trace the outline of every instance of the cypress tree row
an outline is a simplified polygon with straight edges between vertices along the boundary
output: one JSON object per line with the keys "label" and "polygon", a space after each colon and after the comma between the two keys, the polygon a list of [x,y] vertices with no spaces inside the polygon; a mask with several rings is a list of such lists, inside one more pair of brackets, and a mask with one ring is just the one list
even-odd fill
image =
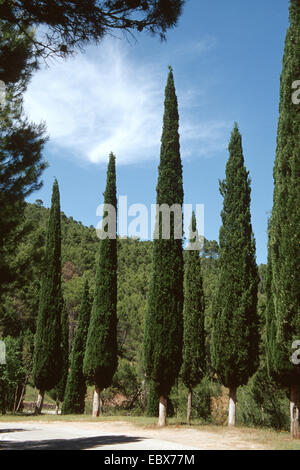
{"label": "cypress tree row", "polygon": [[294,364],[291,359],[294,341],[300,340],[300,248],[299,244],[300,236],[300,124],[300,105],[295,96],[295,81],[300,80],[300,4],[298,0],[290,0],[290,24],[286,36],[280,85],[280,100],[276,155],[274,169],[274,184],[273,207],[269,225],[269,248],[268,267],[270,284],[267,309],[267,354],[269,368],[279,382],[290,389],[291,436],[300,439],[300,365]]}
{"label": "cypress tree row", "polygon": [[170,209],[174,203],[179,206],[181,219],[179,223],[174,211],[170,213],[170,239],[163,238],[163,220],[161,211],[157,211],[155,237],[153,247],[153,258],[152,271],[145,322],[144,349],[144,360],[145,370],[148,380],[153,382],[159,397],[159,425],[164,425],[166,421],[167,398],[180,370],[182,361],[182,346],[183,324],[182,314],[183,302],[183,266],[182,237],[177,239],[175,235],[180,223],[182,229],[182,210],[183,198],[182,169],[178,129],[179,114],[172,69],[170,68],[165,93],[165,106],[161,144],[160,162],[157,189],[157,202],[159,206],[165,203]]}
{"label": "cypress tree row", "polygon": [[68,314],[65,302],[63,302],[63,306],[61,319],[62,333],[62,340],[61,344],[62,352],[62,362],[61,379],[57,385],[54,389],[50,391],[50,395],[56,402],[56,414],[58,414],[59,408],[59,404],[64,401],[64,398],[67,380],[69,368],[69,325]]}
{"label": "cypress tree row", "polygon": [[184,302],[183,315],[184,325],[183,348],[183,363],[181,372],[183,381],[188,390],[187,423],[190,424],[190,419],[192,407],[192,391],[195,386],[200,383],[204,375],[206,362],[205,353],[205,343],[204,314],[205,308],[200,256],[199,241],[196,224],[196,218],[193,211],[191,222],[190,231],[190,244],[187,249],[186,254],[184,273]]}
{"label": "cypress tree row", "polygon": [[56,179],[53,184],[52,201],[48,224],[47,233],[45,259],[45,266],[41,282],[40,299],[37,320],[37,326],[35,340],[33,367],[33,377],[34,383],[39,391],[39,395],[36,407],[36,413],[41,413],[44,392],[50,390],[56,386],[61,379],[63,358],[61,344],[62,334],[61,315],[63,303],[62,301],[61,280],[61,232],[60,209],[60,200],[58,183]]}
{"label": "cypress tree row", "polygon": [[88,330],[90,319],[91,307],[91,303],[89,295],[89,287],[87,279],[84,288],[83,295],[78,318],[78,325],[76,330],[75,337],[70,359],[70,370],[67,381],[64,400],[62,408],[62,414],[83,414],[85,409],[86,383],[85,377],[83,373],[83,361],[86,344]]}
{"label": "cypress tree row", "polygon": [[106,188],[104,194],[104,203],[114,209],[114,215],[105,206],[103,221],[103,233],[108,235],[100,241],[99,256],[99,260],[96,273],[95,288],[95,293],[87,339],[86,349],[84,357],[83,370],[89,382],[95,385],[93,409],[93,416],[99,416],[100,406],[100,394],[103,389],[111,385],[112,379],[117,367],[118,360],[117,355],[117,315],[116,311],[117,303],[117,241],[116,237],[117,231],[117,207],[116,184],[115,156],[111,153],[109,157]]}
{"label": "cypress tree row", "polygon": [[255,241],[252,231],[250,209],[250,183],[249,174],[244,165],[241,134],[235,124],[229,146],[229,157],[226,167],[226,179],[220,183],[220,191],[223,197],[222,224],[220,229],[219,274],[216,296],[214,300],[213,313],[213,324],[211,342],[211,356],[213,365],[224,386],[229,387],[229,425],[235,425],[236,395],[237,387],[246,383],[258,367],[258,329],[257,304],[258,275],[255,257]]}

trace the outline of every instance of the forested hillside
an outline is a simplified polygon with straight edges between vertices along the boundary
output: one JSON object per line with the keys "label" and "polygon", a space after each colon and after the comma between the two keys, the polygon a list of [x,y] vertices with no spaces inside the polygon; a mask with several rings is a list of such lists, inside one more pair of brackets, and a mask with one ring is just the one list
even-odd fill
{"label": "forested hillside", "polygon": [[[0,332],[3,337],[10,335],[16,337],[28,329],[33,333],[35,332],[39,295],[40,281],[43,265],[46,231],[49,209],[42,206],[42,201],[37,200],[35,204],[27,204],[25,212],[25,224],[27,228],[27,233],[17,251],[11,258],[11,263],[14,267],[16,275],[15,282],[9,286],[1,306]],[[140,348],[143,337],[143,321],[151,269],[152,249],[152,241],[141,241],[129,239],[118,239],[118,334],[119,354],[129,360],[138,360],[141,353]],[[93,295],[96,264],[99,240],[93,226],[87,227],[61,212],[62,247],[62,279],[63,295],[66,302],[70,323],[70,337],[71,343],[76,324],[85,278],[89,281],[91,295]],[[218,245],[216,241],[210,242],[206,241],[205,248],[202,252],[204,277],[204,288],[206,293],[207,327],[209,329],[209,315],[216,274]]]}
{"label": "forested hillside", "polygon": [[[1,305],[1,335],[18,337],[21,333],[28,329],[33,333],[35,332],[41,274],[43,269],[45,238],[49,209],[43,207],[41,200],[33,204],[27,204],[25,212],[25,224],[27,228],[27,233],[17,251],[11,259],[16,275],[15,282],[10,285],[5,295],[5,300]],[[142,242],[131,239],[118,239],[118,281],[119,285],[118,298],[118,327],[120,355],[132,360],[136,358],[139,345],[142,340],[144,311],[151,265],[151,242]],[[75,221],[72,217],[67,217],[62,211],[61,216],[62,246],[62,281],[63,295],[66,302],[70,323],[70,337],[71,343],[76,324],[85,278],[89,281],[91,293],[93,296],[96,261],[99,241],[94,226],[86,227],[80,222]]]}

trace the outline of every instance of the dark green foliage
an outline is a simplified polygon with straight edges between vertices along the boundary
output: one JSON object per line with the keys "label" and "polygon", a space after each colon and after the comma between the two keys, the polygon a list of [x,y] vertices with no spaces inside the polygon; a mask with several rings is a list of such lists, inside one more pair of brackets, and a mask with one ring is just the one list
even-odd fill
{"label": "dark green foliage", "polygon": [[167,398],[167,417],[174,417],[176,413],[176,412],[173,401],[172,400],[169,395]]}
{"label": "dark green foliage", "polygon": [[0,20],[0,80],[4,80],[6,87],[6,104],[0,104],[0,205],[1,209],[0,216],[0,295],[9,283],[16,279],[18,272],[9,262],[15,251],[28,229],[23,223],[25,203],[24,199],[34,191],[41,187],[40,176],[47,165],[42,157],[42,152],[46,139],[44,134],[45,130],[43,125],[36,125],[28,121],[23,111],[23,94],[26,89],[31,73],[37,67],[32,61],[32,52],[27,39],[19,34],[17,27],[5,23]]}
{"label": "dark green foliage", "polygon": [[150,381],[148,388],[147,400],[146,411],[146,415],[150,417],[158,417],[159,411],[159,398],[158,394],[156,390],[155,383],[152,381]]}
{"label": "dark green foliage", "polygon": [[184,0],[84,0],[66,0],[62,2],[58,0],[33,1],[19,0],[17,2],[5,1],[0,3],[0,17],[13,24],[18,24],[21,31],[29,26],[44,27],[38,41],[33,42],[37,56],[47,57],[52,54],[64,57],[72,53],[74,49],[81,48],[91,42],[98,42],[106,35],[119,30],[130,33],[139,32],[144,30],[153,34],[158,34],[164,39],[167,29],[175,26],[181,13]]}
{"label": "dark green foliage", "polygon": [[266,278],[266,298],[265,321],[265,336],[264,338],[265,342],[266,362],[269,376],[276,375],[274,371],[276,366],[277,359],[277,355],[279,351],[276,345],[276,327],[274,302],[273,298],[272,289],[272,268],[271,263],[270,246],[268,252],[268,260]]}
{"label": "dark green foliage", "polygon": [[118,362],[118,367],[113,377],[111,386],[106,389],[102,392],[101,397],[104,402],[104,414],[106,411],[110,414],[123,415],[143,415],[145,408],[144,377],[139,374],[135,363],[121,357]]}
{"label": "dark green foliage", "polygon": [[85,378],[83,374],[83,361],[86,344],[88,329],[90,320],[91,304],[89,293],[89,286],[87,280],[85,283],[83,295],[78,319],[78,323],[73,346],[70,361],[70,370],[67,381],[64,402],[62,408],[62,414],[79,414],[84,413],[86,389],[87,390]]}
{"label": "dark green foliage", "polygon": [[80,222],[75,221],[72,217],[68,217],[62,212],[62,266],[65,267],[66,263],[71,263],[75,266],[70,278],[68,278],[63,271],[65,281],[69,281],[71,277],[78,275],[82,276],[84,272],[89,270],[91,271],[91,275],[95,273],[95,260],[96,256],[95,249],[98,245],[98,238],[94,226],[86,227]]}
{"label": "dark green foliage", "polygon": [[61,242],[60,201],[58,184],[55,179],[53,186],[52,201],[48,225],[45,258],[45,267],[41,283],[41,287],[39,308],[37,320],[37,326],[35,342],[33,373],[33,379],[36,387],[42,391],[50,390],[56,386],[61,378],[62,364],[62,349],[61,345],[62,337],[61,317],[62,307],[61,276]]}
{"label": "dark green foliage", "polygon": [[139,241],[128,238],[128,239],[118,239],[118,302],[117,306],[118,318],[118,345],[119,355],[126,358],[130,361],[134,361],[139,363],[140,369],[142,366],[141,361],[143,340],[144,324],[144,320],[146,308],[146,302],[151,271],[152,245],[152,241]]}
{"label": "dark green foliage", "polygon": [[[221,388],[219,383],[211,380],[211,378],[205,375],[200,382],[193,390],[193,399],[191,417],[193,419],[199,419],[207,422],[211,420],[211,404],[212,398],[218,398],[221,394]],[[170,395],[174,407],[176,411],[176,416],[179,417],[186,418],[187,408],[187,396],[186,387],[180,378],[177,385],[172,388]]]}
{"label": "dark green foliage", "polygon": [[4,339],[6,350],[6,365],[0,365],[0,411],[3,415],[7,411],[16,411],[22,392],[23,387],[26,379],[26,369],[23,363],[22,352],[22,338],[14,338],[9,336]]}
{"label": "dark green foliage", "polygon": [[112,386],[123,393],[127,398],[133,397],[133,396],[138,394],[139,390],[139,386],[137,374],[134,365],[127,360],[122,358],[118,363],[118,367],[116,372],[113,377]]}
{"label": "dark green foliage", "polygon": [[[179,373],[182,360],[182,346],[183,324],[182,312],[183,306],[183,268],[182,239],[175,239],[174,235],[175,225],[175,215],[171,212],[170,225],[170,240],[162,239],[162,220],[161,213],[157,222],[159,237],[153,241],[153,262],[145,324],[144,350],[145,368],[148,380],[152,380],[155,384],[158,393],[167,397],[173,384]],[[179,116],[172,69],[170,68],[165,94],[165,106],[158,181],[157,188],[157,205],[166,204],[170,207],[174,204],[183,205],[182,167],[180,153],[178,126]]]}
{"label": "dark green foliage", "polygon": [[31,374],[33,357],[33,343],[34,339],[32,333],[27,329],[22,335],[17,338],[14,338],[10,336],[5,337],[4,341],[6,348],[6,365],[0,365],[0,410],[3,414],[7,411],[12,412],[21,412],[23,409],[23,401],[27,384]]}
{"label": "dark green foliage", "polygon": [[[99,258],[96,275],[94,299],[89,328],[83,366],[84,373],[90,382],[94,383],[100,390],[110,386],[113,376],[116,370],[118,361],[117,356],[117,252],[116,225],[115,223],[114,234],[115,238],[109,237],[100,240]],[[104,193],[104,203],[113,206],[117,214],[116,179],[115,156],[110,154],[107,172],[107,178],[106,189]],[[103,231],[107,232],[109,228],[104,220]],[[108,211],[104,210],[104,219]]]}
{"label": "dark green foliage", "polygon": [[211,353],[212,363],[223,384],[228,387],[237,387],[246,383],[258,367],[258,343],[259,339],[258,328],[257,303],[258,276],[255,258],[255,243],[252,231],[250,209],[250,185],[249,176],[244,165],[241,137],[237,125],[234,126],[229,147],[229,157],[226,167],[226,180],[220,183],[220,191],[224,198],[222,215],[222,225],[220,230],[219,267],[219,275],[216,296],[213,309],[213,328],[211,342]]}
{"label": "dark green foliage", "polygon": [[65,302],[64,302],[61,319],[62,331],[62,355],[63,361],[62,372],[62,376],[60,381],[57,387],[57,398],[60,402],[64,400],[65,389],[68,375],[69,367],[69,327],[68,314]]}
{"label": "dark green foliage", "polygon": [[299,244],[300,234],[300,191],[300,105],[292,102],[293,82],[299,80],[300,60],[300,5],[298,0],[290,0],[290,26],[287,32],[283,60],[280,87],[280,100],[276,155],[273,175],[274,183],[273,208],[269,224],[268,291],[267,314],[267,348],[269,368],[278,380],[288,385],[300,382],[300,367],[293,364],[290,359],[292,352],[292,342],[300,339],[300,248]]}
{"label": "dark green foliage", "polygon": [[135,406],[136,406],[140,397],[142,389],[141,381],[139,379],[134,363],[129,362],[127,359],[121,358],[118,362],[118,367],[116,372],[114,375],[111,388],[115,391],[116,394],[120,393],[123,394],[126,399],[122,406],[124,408],[127,410],[131,410]]}
{"label": "dark green foliage", "polygon": [[289,424],[288,401],[286,390],[280,388],[273,380],[269,378],[267,368],[262,364],[246,386],[240,388],[238,392],[238,400],[239,404],[237,412],[237,419],[239,424],[247,426],[271,427],[280,430],[289,430]]}
{"label": "dark green foliage", "polygon": [[22,332],[28,329],[35,332],[37,314],[39,301],[40,281],[42,273],[43,263],[45,248],[45,237],[40,228],[27,218],[27,208],[25,208],[25,225],[30,228],[16,247],[14,251],[7,259],[10,266],[14,271],[15,275],[15,280],[8,285],[7,284],[0,308],[0,328],[4,336],[8,335],[17,336]]}
{"label": "dark green foliage", "polygon": [[64,301],[61,317],[62,340],[61,344],[62,352],[62,363],[61,378],[59,382],[54,389],[49,392],[49,395],[57,402],[63,402],[64,398],[67,380],[69,369],[69,327],[68,314],[65,302]]}
{"label": "dark green foliage", "polygon": [[213,240],[214,241],[210,241],[204,238],[204,241],[202,249],[200,250],[201,252],[201,256],[206,259],[215,260],[218,258],[219,247],[217,241]]}
{"label": "dark green foliage", "polygon": [[200,382],[204,375],[206,362],[205,353],[205,345],[204,312],[205,308],[201,267],[201,259],[199,253],[199,247],[192,247],[191,243],[197,243],[199,236],[191,236],[196,233],[196,219],[193,212],[191,223],[190,247],[185,254],[184,281],[184,303],[183,314],[184,326],[183,349],[183,363],[181,373],[183,381],[187,388],[191,391]]}
{"label": "dark green foliage", "polygon": [[32,41],[34,38],[34,34],[30,29],[26,28],[26,34],[22,34],[16,25],[2,20],[2,17],[0,20],[0,46],[0,80],[4,81],[5,84],[13,84],[18,86],[18,91],[24,91],[24,88],[27,84],[33,72],[37,70],[38,65],[33,53],[32,46]]}
{"label": "dark green foliage", "polygon": [[212,397],[218,396],[219,391],[218,387],[214,383],[210,381],[208,377],[204,377],[201,381],[195,388],[193,391],[193,399],[192,412],[191,417],[199,418],[207,421],[211,420],[211,401]]}

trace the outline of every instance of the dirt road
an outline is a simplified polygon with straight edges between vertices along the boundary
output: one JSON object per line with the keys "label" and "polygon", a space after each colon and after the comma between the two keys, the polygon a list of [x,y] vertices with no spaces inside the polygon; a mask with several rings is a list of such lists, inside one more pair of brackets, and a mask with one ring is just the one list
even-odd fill
{"label": "dirt road", "polygon": [[137,427],[126,422],[97,422],[93,423],[87,422],[27,422],[18,423],[6,422],[0,422],[0,450],[22,450],[27,449],[34,450],[75,449],[120,450],[176,450],[243,449],[263,449],[267,447],[239,435],[238,430],[222,432],[213,432],[202,430],[183,428],[169,427],[162,429]]}

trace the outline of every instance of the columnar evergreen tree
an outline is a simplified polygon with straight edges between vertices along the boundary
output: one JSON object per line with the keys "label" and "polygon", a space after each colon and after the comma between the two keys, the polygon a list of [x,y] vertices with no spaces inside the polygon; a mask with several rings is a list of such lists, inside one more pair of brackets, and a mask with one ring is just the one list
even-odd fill
{"label": "columnar evergreen tree", "polygon": [[111,153],[109,157],[106,188],[104,194],[104,203],[109,206],[104,207],[104,212],[102,234],[99,251],[99,260],[96,273],[95,288],[95,295],[91,315],[83,366],[84,373],[90,382],[94,384],[95,388],[93,410],[93,416],[98,416],[100,407],[100,392],[105,388],[111,385],[112,379],[117,367],[118,360],[117,355],[117,316],[116,312],[117,300],[117,222],[116,220],[117,210],[115,156]]}
{"label": "columnar evergreen tree", "polygon": [[62,334],[62,340],[61,344],[62,352],[62,363],[61,378],[59,382],[56,387],[52,390],[50,392],[51,397],[56,401],[56,414],[58,414],[59,408],[59,404],[64,401],[65,392],[68,375],[69,369],[69,323],[68,314],[65,301],[63,305],[61,320]]}
{"label": "columnar evergreen tree", "polygon": [[159,425],[165,425],[166,418],[167,397],[180,371],[182,360],[182,347],[183,325],[182,311],[183,307],[183,266],[182,237],[179,237],[179,233],[182,228],[182,212],[183,196],[182,169],[178,129],[179,122],[178,107],[172,69],[170,68],[165,93],[165,106],[161,144],[160,162],[157,188],[157,202],[159,206],[163,204],[170,208],[176,203],[180,218],[171,210],[170,215],[170,235],[168,240],[164,233],[166,227],[163,223],[162,211],[157,211],[156,226],[153,249],[153,262],[145,324],[144,349],[144,359],[145,369],[148,380],[153,381],[160,399],[159,406]]}
{"label": "columnar evergreen tree", "polygon": [[216,295],[213,308],[213,325],[211,343],[211,356],[213,365],[224,386],[229,387],[229,425],[235,425],[236,393],[237,387],[246,383],[258,366],[258,326],[257,303],[258,276],[255,255],[255,241],[252,231],[250,209],[250,181],[249,174],[244,165],[241,134],[235,124],[229,146],[229,157],[226,167],[226,179],[220,183],[220,191],[223,197],[222,224],[220,231],[219,268],[219,276]]}
{"label": "columnar evergreen tree", "polygon": [[290,25],[286,35],[282,72],[280,86],[280,100],[276,155],[274,169],[274,186],[273,207],[269,225],[269,267],[270,285],[267,309],[267,351],[269,368],[278,381],[290,389],[291,435],[296,438],[300,438],[300,366],[291,361],[293,342],[300,339],[300,249],[299,243],[300,237],[300,121],[299,82],[295,83],[300,77],[300,4],[298,0],[290,0]]}
{"label": "columnar evergreen tree", "polygon": [[62,327],[61,322],[62,302],[61,279],[61,232],[60,209],[60,200],[58,183],[55,179],[53,186],[52,201],[48,224],[46,245],[44,270],[41,282],[40,298],[35,342],[33,369],[33,377],[34,383],[40,392],[36,408],[36,413],[41,411],[44,392],[55,387],[61,379],[63,362],[61,342],[62,338]]}
{"label": "columnar evergreen tree", "polygon": [[91,306],[88,281],[86,280],[84,288],[82,300],[79,313],[77,331],[76,329],[75,337],[70,360],[70,372],[68,376],[64,400],[62,408],[62,414],[84,414],[86,390],[87,390],[85,377],[83,373],[83,361],[86,344],[88,329],[90,320]]}
{"label": "columnar evergreen tree", "polygon": [[182,379],[188,390],[187,423],[190,424],[190,419],[192,407],[192,391],[195,386],[200,383],[204,375],[206,362],[205,353],[205,341],[204,314],[205,308],[200,255],[200,240],[197,231],[195,215],[193,211],[190,229],[190,243],[186,252],[184,275],[184,300],[183,317],[184,323],[183,352]]}

